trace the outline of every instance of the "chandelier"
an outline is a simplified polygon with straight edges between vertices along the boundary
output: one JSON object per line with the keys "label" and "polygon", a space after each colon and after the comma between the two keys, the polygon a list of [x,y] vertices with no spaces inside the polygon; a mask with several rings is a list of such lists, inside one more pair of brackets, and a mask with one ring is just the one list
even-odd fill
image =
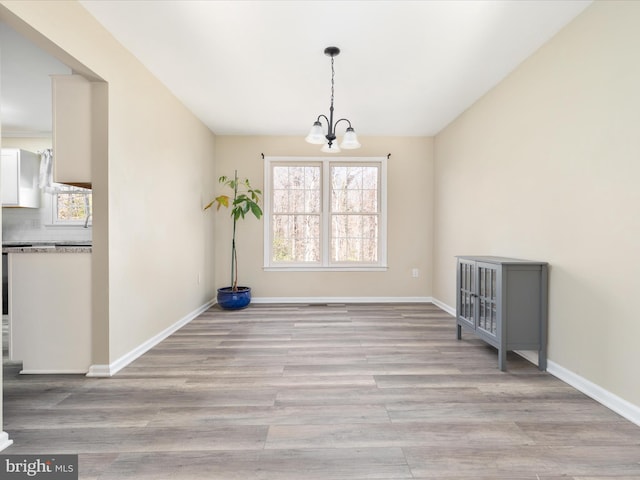
{"label": "chandelier", "polygon": [[[323,114],[318,116],[305,140],[312,144],[323,145],[321,151],[327,153],[339,153],[341,148],[346,149],[356,149],[361,147],[350,121],[346,118],[342,118],[333,123],[334,109],[334,57],[340,53],[339,47],[327,47],[324,51],[325,55],[331,57],[331,94],[329,114],[329,118]],[[336,128],[338,124],[343,121],[349,123],[340,146],[335,142],[336,138]],[[328,126],[328,133],[325,134],[321,120],[323,117]]]}

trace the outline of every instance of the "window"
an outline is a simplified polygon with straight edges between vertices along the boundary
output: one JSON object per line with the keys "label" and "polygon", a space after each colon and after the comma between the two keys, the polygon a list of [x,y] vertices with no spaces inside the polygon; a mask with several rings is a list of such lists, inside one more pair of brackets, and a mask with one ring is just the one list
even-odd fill
{"label": "window", "polygon": [[386,158],[315,158],[265,157],[265,268],[301,270],[365,270],[386,268]]}
{"label": "window", "polygon": [[55,192],[52,196],[52,214],[53,224],[58,225],[91,225],[90,219],[92,214],[92,191],[89,189],[58,184],[55,187]]}

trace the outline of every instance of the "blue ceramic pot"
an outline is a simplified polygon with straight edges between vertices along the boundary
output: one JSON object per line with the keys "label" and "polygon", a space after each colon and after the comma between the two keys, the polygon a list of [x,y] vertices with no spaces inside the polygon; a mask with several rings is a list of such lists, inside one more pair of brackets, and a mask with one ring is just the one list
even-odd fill
{"label": "blue ceramic pot", "polygon": [[217,289],[217,302],[220,307],[226,310],[232,310],[241,309],[247,307],[251,300],[251,288],[239,286],[234,292],[232,287],[225,287]]}

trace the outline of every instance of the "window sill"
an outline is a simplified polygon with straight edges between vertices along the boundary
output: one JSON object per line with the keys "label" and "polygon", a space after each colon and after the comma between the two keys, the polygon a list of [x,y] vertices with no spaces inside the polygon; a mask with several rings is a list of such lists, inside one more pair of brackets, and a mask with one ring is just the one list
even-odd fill
{"label": "window sill", "polygon": [[46,228],[56,229],[57,228],[67,228],[71,227],[80,228],[84,229],[87,228],[91,229],[93,223],[89,223],[86,228],[84,222],[70,222],[68,223],[45,223],[42,225]]}
{"label": "window sill", "polygon": [[334,266],[330,267],[324,266],[313,267],[309,266],[264,266],[263,269],[266,272],[384,272],[388,270],[388,266]]}

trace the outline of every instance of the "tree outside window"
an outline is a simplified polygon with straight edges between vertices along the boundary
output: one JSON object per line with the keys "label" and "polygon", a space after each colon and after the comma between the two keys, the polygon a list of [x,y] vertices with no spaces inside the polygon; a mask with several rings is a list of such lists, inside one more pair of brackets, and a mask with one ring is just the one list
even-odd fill
{"label": "tree outside window", "polygon": [[68,186],[58,186],[56,190],[55,198],[53,203],[54,211],[54,223],[61,224],[67,223],[72,224],[82,223],[87,224],[92,214],[92,197],[91,190]]}

